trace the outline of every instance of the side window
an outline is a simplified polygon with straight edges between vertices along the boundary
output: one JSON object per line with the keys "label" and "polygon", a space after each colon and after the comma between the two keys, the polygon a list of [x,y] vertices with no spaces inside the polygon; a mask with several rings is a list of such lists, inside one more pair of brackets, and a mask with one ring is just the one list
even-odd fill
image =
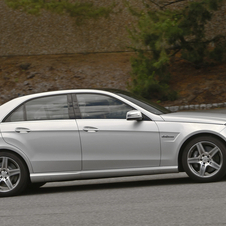
{"label": "side window", "polygon": [[133,108],[119,100],[109,96],[98,94],[77,94],[77,98],[80,111],[82,120],[83,119],[126,119],[126,113],[131,110],[133,110]]}
{"label": "side window", "polygon": [[69,113],[67,99],[67,95],[60,95],[58,96],[52,96],[40,98],[35,99],[28,102],[25,105],[27,120],[27,121],[40,120],[50,120],[65,119],[69,119]]}
{"label": "side window", "polygon": [[68,119],[70,118],[69,114],[69,110],[67,98],[67,95],[58,95],[56,96],[51,96],[34,99],[27,102],[20,107],[13,111],[4,121],[7,122],[28,121],[41,120],[53,120],[64,119]]}

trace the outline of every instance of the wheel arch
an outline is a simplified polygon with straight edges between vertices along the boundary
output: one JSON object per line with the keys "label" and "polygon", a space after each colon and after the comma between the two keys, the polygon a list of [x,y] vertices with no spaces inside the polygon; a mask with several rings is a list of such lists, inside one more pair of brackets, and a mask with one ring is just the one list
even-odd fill
{"label": "wheel arch", "polygon": [[212,133],[204,132],[206,133],[203,133],[195,134],[190,137],[186,140],[184,142],[180,148],[178,156],[178,166],[179,172],[184,172],[184,169],[182,163],[182,156],[184,149],[189,142],[195,138],[202,136],[211,136],[216,138],[223,142],[225,145],[226,147],[226,140],[222,138],[222,137]]}
{"label": "wheel arch", "polygon": [[31,171],[29,166],[26,160],[24,159],[26,158],[17,152],[10,149],[5,148],[1,148],[3,149],[0,149],[0,154],[2,152],[6,152],[16,155],[19,159],[20,157],[20,159],[24,164],[25,168],[26,167],[29,179],[30,181],[30,173]]}

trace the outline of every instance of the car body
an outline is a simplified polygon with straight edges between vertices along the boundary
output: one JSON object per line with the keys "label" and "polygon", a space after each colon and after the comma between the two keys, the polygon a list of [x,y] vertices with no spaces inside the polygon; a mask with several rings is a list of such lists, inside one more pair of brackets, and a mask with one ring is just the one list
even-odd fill
{"label": "car body", "polygon": [[171,113],[166,109],[124,91],[116,90],[78,89],[74,90],[55,91],[29,95],[16,98],[0,106],[0,196],[8,196],[17,195],[30,185],[39,186],[47,182],[111,177],[145,175],[164,173],[174,173],[184,171],[193,179],[199,182],[209,182],[219,180],[226,174],[226,117],[222,114],[209,114],[201,112],[181,112]]}

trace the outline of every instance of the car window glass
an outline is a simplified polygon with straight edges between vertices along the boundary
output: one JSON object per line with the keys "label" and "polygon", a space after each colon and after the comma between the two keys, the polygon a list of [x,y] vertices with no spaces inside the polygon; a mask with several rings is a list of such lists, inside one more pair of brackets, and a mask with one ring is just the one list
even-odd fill
{"label": "car window glass", "polygon": [[24,115],[24,105],[21,106],[11,113],[4,121],[7,122],[14,122],[23,121],[25,120]]}
{"label": "car window glass", "polygon": [[170,113],[171,112],[167,109],[153,102],[142,97],[137,96],[137,95],[126,92],[122,92],[124,93],[116,93],[120,96],[132,102],[146,110],[153,113],[158,115]]}
{"label": "car window glass", "polygon": [[134,109],[130,106],[129,106],[121,101],[112,97],[106,95],[94,94],[78,94],[77,97],[80,110],[81,114],[81,118],[86,119],[126,119],[126,113],[131,110],[133,110]]}
{"label": "car window glass", "polygon": [[68,107],[67,100],[67,95],[58,95],[56,96],[52,96],[40,98],[35,99],[28,102],[25,105],[27,119],[28,121],[39,120],[50,120],[65,119],[69,119]]}

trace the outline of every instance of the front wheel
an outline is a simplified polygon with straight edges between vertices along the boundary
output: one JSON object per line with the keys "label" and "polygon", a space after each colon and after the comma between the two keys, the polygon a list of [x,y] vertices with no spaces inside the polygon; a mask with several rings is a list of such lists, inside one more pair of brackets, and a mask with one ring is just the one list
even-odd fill
{"label": "front wheel", "polygon": [[24,163],[23,162],[17,155],[7,152],[0,152],[0,197],[3,197],[16,195],[22,192],[26,187],[28,183],[28,173]]}
{"label": "front wheel", "polygon": [[211,182],[219,180],[225,175],[226,171],[226,148],[224,143],[218,139],[214,137],[210,136],[202,136],[195,138],[188,143],[183,153],[182,158],[182,162],[185,172],[194,180],[200,182]]}

